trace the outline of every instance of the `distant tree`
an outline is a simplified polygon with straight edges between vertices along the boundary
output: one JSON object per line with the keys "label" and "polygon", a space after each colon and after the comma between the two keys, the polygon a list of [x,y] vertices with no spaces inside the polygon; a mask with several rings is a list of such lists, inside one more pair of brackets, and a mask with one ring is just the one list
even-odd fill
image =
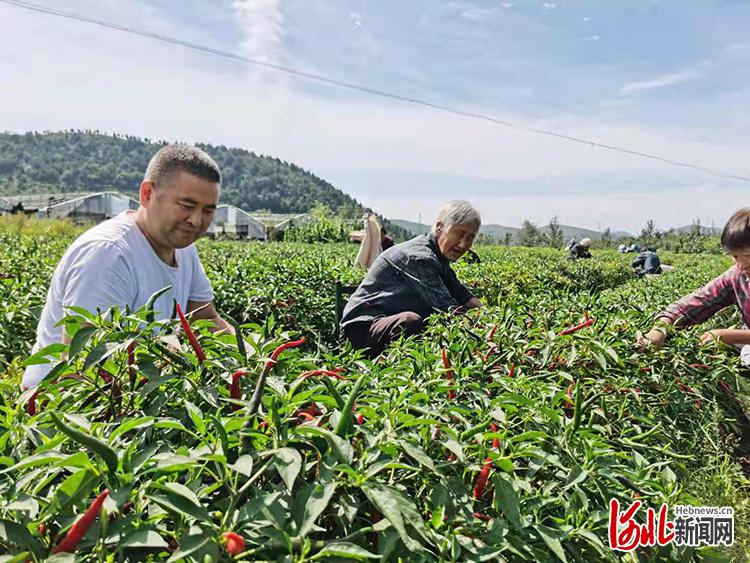
{"label": "distant tree", "polygon": [[518,243],[522,246],[526,246],[530,247],[539,246],[543,239],[542,234],[537,226],[525,219],[517,236]]}
{"label": "distant tree", "polygon": [[609,247],[612,242],[612,237],[611,230],[608,226],[602,233],[600,238],[601,246],[605,248]]}
{"label": "distant tree", "polygon": [[641,230],[640,237],[641,246],[656,246],[662,237],[662,233],[658,229],[652,219],[649,219]]}
{"label": "distant tree", "polygon": [[511,246],[512,242],[513,236],[511,232],[506,232],[504,236],[503,244],[506,246]]}
{"label": "distant tree", "polygon": [[557,216],[554,216],[550,221],[548,226],[547,241],[550,246],[554,248],[561,248],[564,243],[564,235]]}

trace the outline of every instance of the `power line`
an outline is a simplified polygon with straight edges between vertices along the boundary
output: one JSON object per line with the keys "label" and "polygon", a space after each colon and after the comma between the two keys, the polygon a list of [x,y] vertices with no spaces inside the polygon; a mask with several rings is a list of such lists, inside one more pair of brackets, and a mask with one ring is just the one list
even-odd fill
{"label": "power line", "polygon": [[90,24],[160,41],[262,67],[326,84],[361,92],[376,96],[414,104],[459,116],[473,118],[520,131],[543,135],[596,148],[618,152],[667,164],[699,171],[716,177],[750,182],[750,176],[729,173],[688,162],[679,161],[617,145],[608,144],[546,129],[527,126],[495,118],[484,114],[466,111],[420,99],[344,81],[284,66],[243,56],[239,54],[206,46],[161,34],[150,32],[100,19],[64,11],[57,10],[18,0],[0,0],[0,2],[20,8]]}

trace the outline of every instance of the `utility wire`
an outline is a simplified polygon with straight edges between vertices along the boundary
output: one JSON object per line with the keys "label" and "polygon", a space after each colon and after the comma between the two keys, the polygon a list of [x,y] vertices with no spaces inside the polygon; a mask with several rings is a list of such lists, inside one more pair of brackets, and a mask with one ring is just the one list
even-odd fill
{"label": "utility wire", "polygon": [[165,35],[142,30],[108,21],[69,12],[62,11],[19,0],[0,0],[2,3],[44,14],[56,16],[128,33],[246,63],[275,70],[280,72],[330,85],[365,93],[372,95],[418,105],[459,116],[473,118],[520,131],[548,136],[596,148],[618,152],[667,164],[699,171],[716,177],[750,182],[750,176],[729,173],[688,162],[680,161],[616,145],[608,144],[546,129],[527,126],[495,118],[484,114],[466,111],[420,99],[336,79],[284,66],[243,56],[239,54],[194,43]]}

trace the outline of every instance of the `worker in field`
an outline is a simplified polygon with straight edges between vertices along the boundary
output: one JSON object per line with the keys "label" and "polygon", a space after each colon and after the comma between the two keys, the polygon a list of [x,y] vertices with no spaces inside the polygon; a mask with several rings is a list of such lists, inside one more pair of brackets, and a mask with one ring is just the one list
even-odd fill
{"label": "worker in field", "polygon": [[750,344],[750,306],[750,208],[743,208],[734,213],[725,225],[721,235],[721,243],[726,252],[733,257],[734,263],[728,270],[697,291],[682,298],[669,306],[657,315],[657,320],[653,328],[646,334],[637,338],[637,346],[642,352],[651,347],[658,348],[662,346],[671,332],[676,329],[703,323],[720,310],[733,304],[739,308],[745,324],[744,329],[726,328],[715,329],[704,332],[700,338],[702,345],[717,341],[740,348]]}
{"label": "worker in field", "polygon": [[412,335],[421,331],[426,318],[434,312],[463,311],[481,306],[481,302],[458,280],[450,265],[462,257],[471,247],[481,224],[480,213],[467,201],[454,201],[445,205],[440,211],[429,234],[420,235],[406,242],[396,245],[379,255],[344,308],[341,324],[347,337],[355,348],[366,349],[371,357],[378,356],[390,342],[402,335]]}
{"label": "worker in field", "polygon": [[571,260],[582,259],[586,259],[591,258],[591,254],[589,250],[592,242],[590,238],[587,237],[582,239],[577,243],[572,246],[568,251],[568,259]]}
{"label": "worker in field", "polygon": [[[55,269],[37,329],[37,337],[32,354],[49,345],[69,340],[59,323],[67,313],[65,308],[75,306],[93,313],[113,308],[136,310],[146,304],[151,296],[166,287],[170,288],[154,302],[155,319],[170,319],[174,300],[194,319],[213,320],[215,330],[234,333],[233,328],[218,314],[213,305],[213,291],[193,243],[206,232],[212,221],[218,203],[221,180],[220,170],[212,158],[200,149],[186,145],[170,145],[162,148],[151,159],[140,187],[140,208],[136,211],[126,211],[90,229],[72,243]],[[25,388],[36,387],[50,370],[50,364],[31,365],[25,371],[22,384]]]}
{"label": "worker in field", "polygon": [[632,262],[631,265],[637,275],[655,275],[663,273],[660,259],[654,247],[647,247],[647,249],[639,254]]}

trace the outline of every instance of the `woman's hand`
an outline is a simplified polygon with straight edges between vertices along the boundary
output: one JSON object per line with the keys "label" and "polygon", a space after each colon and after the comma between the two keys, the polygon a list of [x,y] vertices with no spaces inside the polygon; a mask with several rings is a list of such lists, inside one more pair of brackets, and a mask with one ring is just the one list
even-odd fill
{"label": "woman's hand", "polygon": [[666,332],[663,330],[654,328],[644,335],[642,335],[637,339],[636,346],[638,352],[645,352],[651,348],[658,349],[662,347],[666,340]]}

